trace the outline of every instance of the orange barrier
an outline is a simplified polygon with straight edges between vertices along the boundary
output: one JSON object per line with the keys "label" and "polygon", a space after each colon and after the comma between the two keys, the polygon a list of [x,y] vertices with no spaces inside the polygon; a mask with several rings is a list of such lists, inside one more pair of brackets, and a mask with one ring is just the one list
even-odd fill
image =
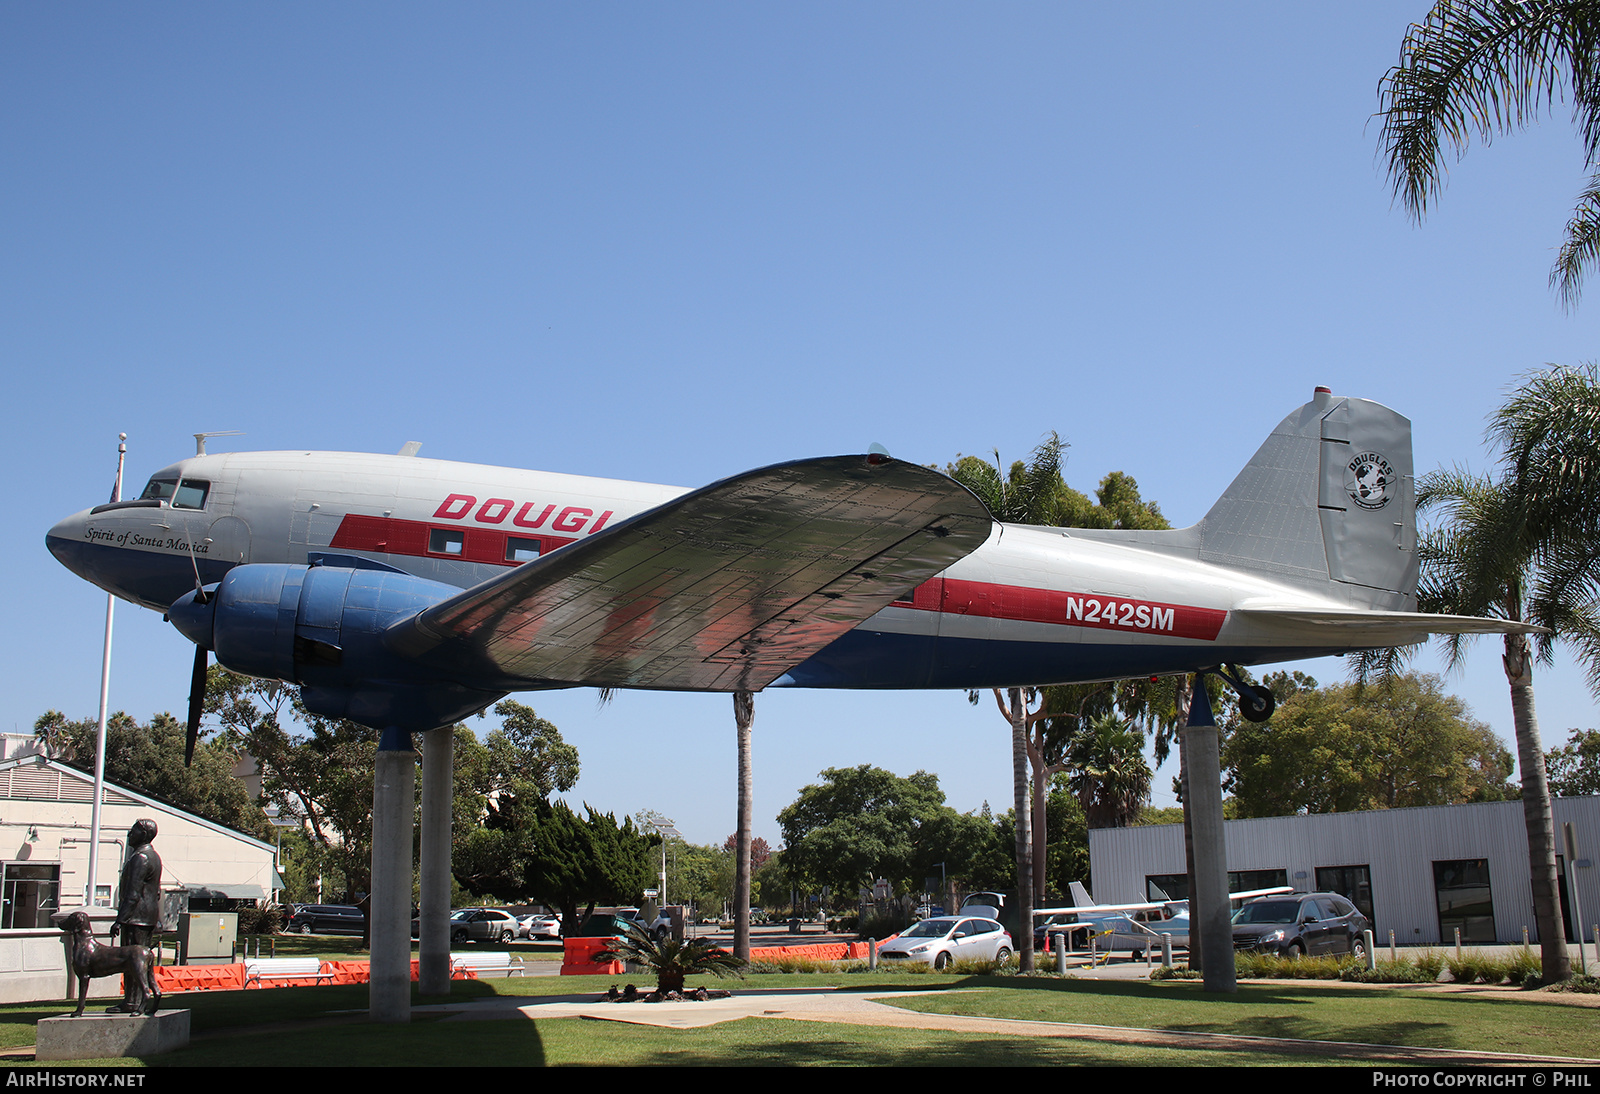
{"label": "orange barrier", "polygon": [[245,968],[243,964],[221,965],[158,966],[155,970],[156,982],[163,994],[196,991],[241,990],[245,987]]}
{"label": "orange barrier", "polygon": [[600,962],[593,956],[619,940],[606,937],[576,937],[565,939],[561,975],[621,975],[625,969],[620,961]]}
{"label": "orange barrier", "polygon": [[750,959],[775,961],[787,958],[800,958],[823,961],[866,959],[868,955],[868,943],[820,943],[805,945],[752,948]]}
{"label": "orange barrier", "polygon": [[[222,965],[158,966],[156,970],[157,983],[163,994],[197,991],[242,990],[246,988],[246,966],[242,963]],[[332,973],[332,984],[362,984],[370,982],[370,961],[347,961],[325,961],[323,971]],[[312,977],[257,982],[256,987],[315,986],[320,982]],[[452,970],[452,979],[476,979],[475,973],[462,970]],[[411,980],[419,980],[419,959],[411,960]],[[331,982],[323,978],[322,983]]]}

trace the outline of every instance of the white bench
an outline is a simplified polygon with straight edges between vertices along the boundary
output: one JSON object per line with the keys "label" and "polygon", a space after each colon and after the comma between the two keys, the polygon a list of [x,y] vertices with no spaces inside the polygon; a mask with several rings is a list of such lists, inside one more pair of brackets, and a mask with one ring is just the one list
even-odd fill
{"label": "white bench", "polygon": [[317,958],[257,958],[245,960],[246,978],[246,987],[254,986],[259,987],[266,981],[287,980],[314,980],[319,984],[326,982],[331,983],[334,975],[331,971],[326,971],[321,960]]}
{"label": "white bench", "polygon": [[489,951],[480,953],[451,952],[450,957],[452,975],[458,972],[470,972],[478,976],[495,975],[505,977],[527,975],[523,959],[508,952]]}

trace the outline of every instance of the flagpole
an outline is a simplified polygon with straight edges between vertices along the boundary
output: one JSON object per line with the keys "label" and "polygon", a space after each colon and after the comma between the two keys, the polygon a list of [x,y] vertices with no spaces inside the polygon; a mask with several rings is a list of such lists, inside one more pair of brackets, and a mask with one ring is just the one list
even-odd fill
{"label": "flagpole", "polygon": [[[103,654],[96,749],[89,857],[84,907],[92,907],[95,901],[104,783],[104,768],[106,747],[109,689],[115,596],[108,592],[105,619]],[[126,433],[119,433],[117,472],[111,497],[113,503],[121,501],[123,471],[126,449]]]}

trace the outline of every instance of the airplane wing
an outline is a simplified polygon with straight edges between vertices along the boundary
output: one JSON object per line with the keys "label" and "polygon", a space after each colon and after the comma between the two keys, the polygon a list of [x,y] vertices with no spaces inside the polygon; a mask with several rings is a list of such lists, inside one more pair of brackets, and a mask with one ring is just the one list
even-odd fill
{"label": "airplane wing", "polygon": [[790,462],[749,472],[681,496],[441,602],[400,624],[384,638],[391,648],[423,663],[511,688],[544,685],[618,686],[716,691],[758,690],[913,588],[976,549],[991,535],[992,518],[980,499],[937,471],[884,457],[846,456]]}
{"label": "airplane wing", "polygon": [[1317,646],[1336,645],[1374,648],[1412,644],[1425,641],[1433,634],[1464,634],[1545,633],[1545,629],[1528,623],[1479,617],[1375,610],[1307,609],[1303,607],[1250,606],[1233,609],[1229,616],[1247,624],[1261,625],[1277,629],[1291,629],[1307,634],[1309,643]]}
{"label": "airplane wing", "polygon": [[[1162,909],[1172,904],[1187,904],[1188,900],[1169,900],[1153,902],[1107,905],[1092,904],[1069,907],[1034,909],[1034,915],[1061,914],[1090,914]],[[1247,891],[1228,893],[1229,900],[1235,902],[1261,896],[1295,892],[1292,887],[1283,886]]]}
{"label": "airplane wing", "polygon": [[1034,916],[1060,914],[1090,914],[1162,909],[1172,901],[1107,905],[1082,905],[1067,907],[1046,908],[1034,909]]}

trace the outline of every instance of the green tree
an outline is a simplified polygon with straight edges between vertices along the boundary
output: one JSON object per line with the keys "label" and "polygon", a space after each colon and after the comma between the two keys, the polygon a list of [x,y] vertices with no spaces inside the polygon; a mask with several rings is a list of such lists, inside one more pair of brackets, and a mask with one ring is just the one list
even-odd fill
{"label": "green tree", "polygon": [[[1418,539],[1418,552],[1422,573],[1417,596],[1420,610],[1463,615],[1486,615],[1516,622],[1524,622],[1533,608],[1537,621],[1559,629],[1595,633],[1593,601],[1530,598],[1530,591],[1539,585],[1539,562],[1552,545],[1565,540],[1566,530],[1547,528],[1530,518],[1538,509],[1507,483],[1457,470],[1433,472],[1418,483],[1418,510],[1432,509],[1442,515],[1444,523]],[[1570,977],[1570,964],[1558,910],[1553,817],[1534,700],[1533,669],[1536,654],[1547,661],[1551,652],[1547,638],[1537,647],[1523,631],[1503,635],[1503,666],[1510,689],[1537,929],[1540,937],[1543,980],[1552,982]],[[1391,650],[1357,657],[1357,675],[1364,675],[1375,665],[1396,663]],[[1450,665],[1459,665],[1465,649],[1465,635],[1445,635]]]}
{"label": "green tree", "polygon": [[652,882],[660,836],[642,834],[628,817],[619,825],[613,815],[585,806],[586,816],[581,817],[563,801],[548,802],[541,800],[531,806],[533,822],[521,828],[528,840],[522,884],[518,893],[561,908],[564,934],[575,934],[597,905],[634,903]]}
{"label": "green tree", "polygon": [[[1132,529],[1163,529],[1169,526],[1155,503],[1142,500],[1135,479],[1118,471],[1102,478],[1095,503],[1066,484],[1060,472],[1067,444],[1052,430],[1026,461],[1014,461],[1006,472],[996,449],[992,463],[976,457],[960,456],[945,471],[979,496],[999,521],[1032,525]],[[1029,687],[993,691],[997,707],[1011,728],[1017,877],[1020,923],[1031,924],[1034,903],[1043,896],[1047,835],[1046,787],[1050,776],[1062,769],[1064,715],[1074,713],[1071,732],[1081,731],[1091,696],[1102,690],[1114,701],[1130,689],[1099,684],[1086,689],[1053,689],[1054,697]],[[1018,940],[1020,969],[1033,971],[1032,931],[1024,930]]]}
{"label": "green tree", "polygon": [[783,860],[791,882],[814,889],[828,886],[843,899],[854,900],[857,890],[869,887],[877,877],[887,878],[899,893],[921,892],[926,876],[940,874],[936,864],[942,861],[949,877],[963,874],[980,848],[972,843],[983,834],[983,824],[964,821],[946,804],[936,776],[920,771],[905,779],[869,764],[853,768],[832,768],[821,771],[822,783],[804,787],[797,799],[777,815],[786,845]]}
{"label": "green tree", "polygon": [[1438,677],[1406,674],[1393,677],[1385,686],[1340,685],[1299,690],[1285,699],[1267,723],[1241,722],[1231,730],[1223,747],[1224,787],[1232,794],[1240,818],[1436,805],[1504,799],[1511,770],[1511,754],[1486,725],[1472,720],[1460,699],[1444,693]]}
{"label": "green tree", "polygon": [[[239,758],[238,750],[225,741],[206,741],[197,747],[192,765],[183,765],[185,726],[168,713],[159,713],[143,725],[120,710],[107,719],[105,780],[149,796],[206,819],[270,842],[274,839],[267,816],[233,772]],[[93,774],[98,720],[70,721],[59,711],[50,711],[36,719],[33,731],[50,756],[88,773]]]}
{"label": "green tree", "polygon": [[1088,828],[1126,827],[1134,821],[1149,798],[1152,773],[1143,753],[1145,738],[1131,722],[1107,713],[1091,718],[1072,742],[1067,755],[1070,788],[1080,803]]}
{"label": "green tree", "polygon": [[1593,730],[1581,731],[1574,729],[1570,733],[1567,745],[1549,752],[1546,757],[1550,791],[1556,796],[1580,796],[1600,794],[1600,732]]}
{"label": "green tree", "polygon": [[1381,139],[1394,194],[1419,222],[1431,201],[1439,196],[1451,161],[1463,156],[1474,134],[1488,145],[1494,137],[1521,129],[1558,101],[1571,100],[1590,176],[1572,215],[1550,279],[1568,307],[1576,303],[1584,276],[1600,252],[1600,91],[1600,5],[1593,0],[1439,0],[1423,21],[1408,27],[1399,61],[1379,83]]}

